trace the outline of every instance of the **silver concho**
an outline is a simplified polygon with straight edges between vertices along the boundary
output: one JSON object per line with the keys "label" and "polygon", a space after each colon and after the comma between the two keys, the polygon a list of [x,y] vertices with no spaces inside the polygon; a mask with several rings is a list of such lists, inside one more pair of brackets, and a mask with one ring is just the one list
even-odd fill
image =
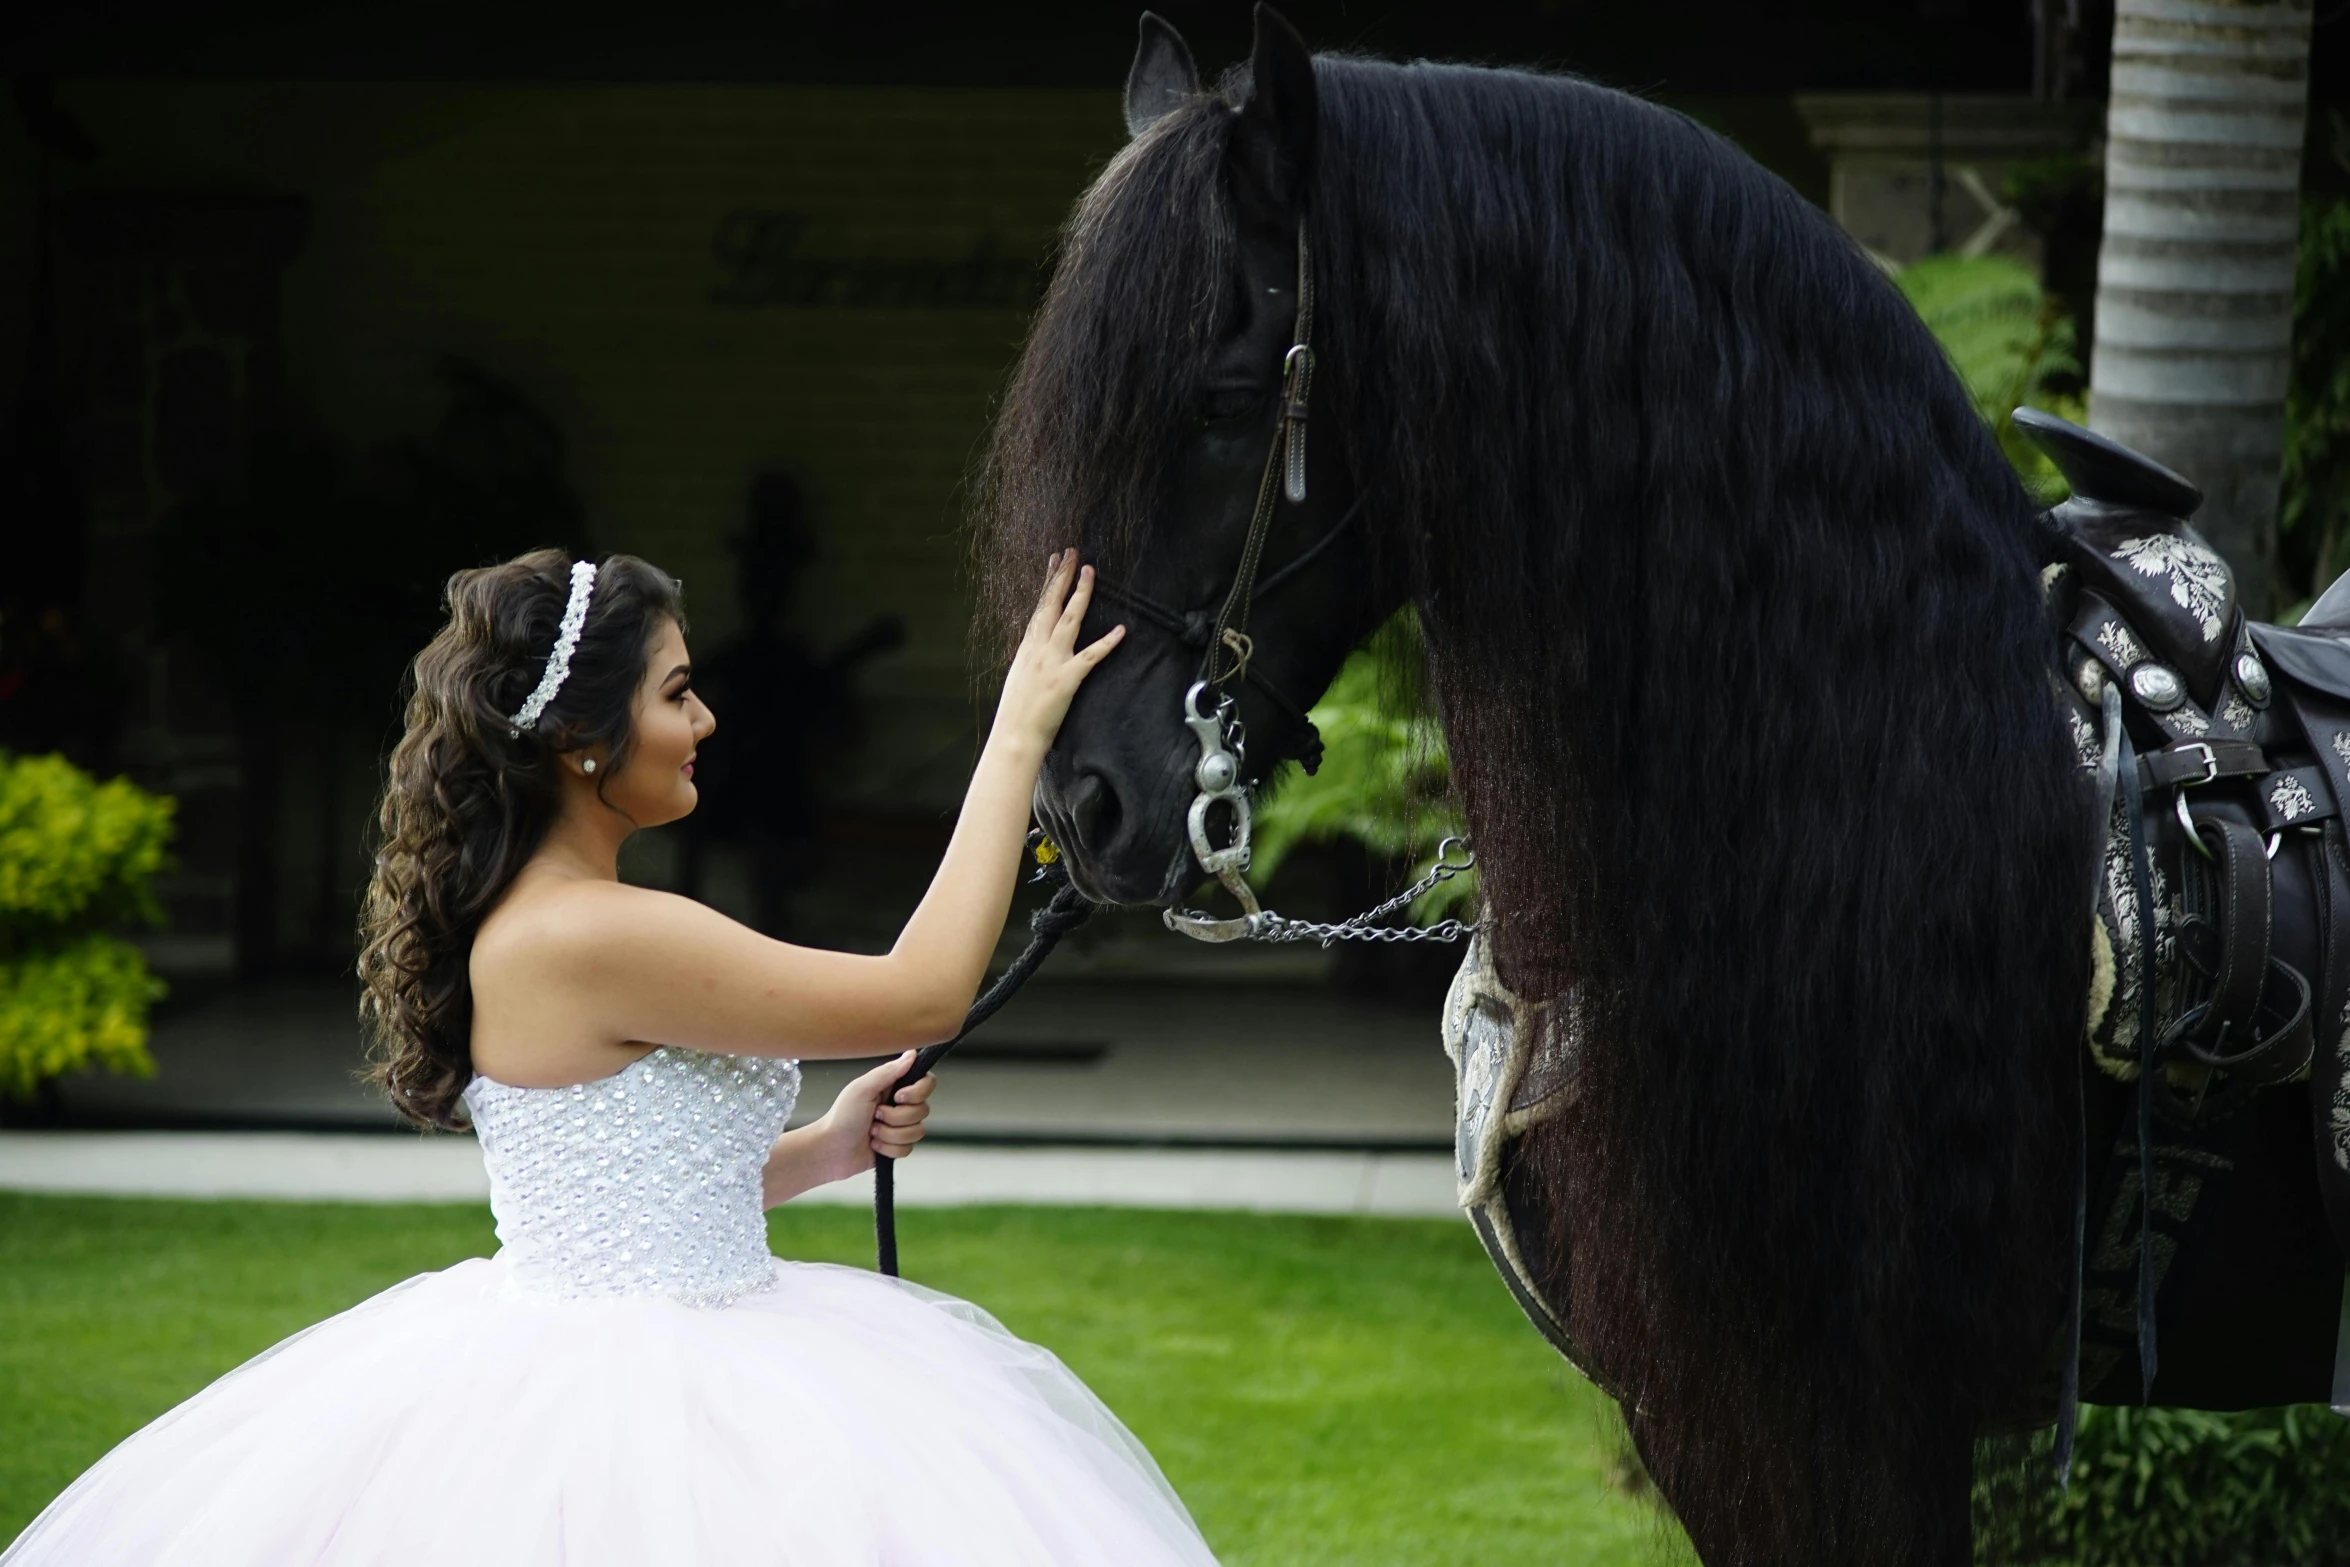
{"label": "silver concho", "polygon": [[2184,684],[2176,673],[2159,664],[2147,664],[2133,671],[2130,676],[2130,687],[2135,696],[2150,709],[2161,712],[2177,707],[2185,698]]}
{"label": "silver concho", "polygon": [[2093,704],[2101,702],[2106,680],[2104,666],[2093,658],[2083,658],[2076,674],[2076,685],[2084,699]]}
{"label": "silver concho", "polygon": [[2259,658],[2253,652],[2245,651],[2238,656],[2234,668],[2237,685],[2255,706],[2266,706],[2272,694],[2272,687],[2269,675]]}

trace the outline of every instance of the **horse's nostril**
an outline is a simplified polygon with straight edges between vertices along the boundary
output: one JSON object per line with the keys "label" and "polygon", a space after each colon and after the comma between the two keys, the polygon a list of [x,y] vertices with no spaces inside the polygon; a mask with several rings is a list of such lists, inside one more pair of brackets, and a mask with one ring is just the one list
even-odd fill
{"label": "horse's nostril", "polygon": [[1122,810],[1116,791],[1102,774],[1090,771],[1078,775],[1067,796],[1067,809],[1080,841],[1098,852],[1114,840],[1122,820]]}

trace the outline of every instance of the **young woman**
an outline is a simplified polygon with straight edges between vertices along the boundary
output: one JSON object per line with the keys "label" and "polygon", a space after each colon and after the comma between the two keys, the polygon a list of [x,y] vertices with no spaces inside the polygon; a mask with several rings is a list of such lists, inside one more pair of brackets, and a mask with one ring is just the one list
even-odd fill
{"label": "young woman", "polygon": [[[404,1283],[275,1347],[125,1441],[60,1497],[4,1556],[8,1567],[42,1564],[713,1564],[1203,1564],[1213,1559],[1146,1452],[1059,1361],[958,1300],[851,1268],[780,1262],[768,1253],[762,1209],[910,1150],[922,1136],[929,1079],[882,1103],[916,1047],[954,1033],[1008,912],[1036,771],[1077,686],[1121,637],[1074,646],[1092,584],[1068,553],[1055,558],[931,891],[885,957],[836,954],[773,942],[686,899],[620,884],[615,859],[627,835],[691,811],[695,749],[715,722],[691,689],[679,587],[644,561],[615,556],[598,567],[545,551],[451,579],[449,624],[416,660],[406,733],[393,756],[360,967],[391,1101],[415,1122],[478,1132],[502,1250]],[[824,1117],[787,1133],[801,1057],[895,1056],[847,1087]]]}

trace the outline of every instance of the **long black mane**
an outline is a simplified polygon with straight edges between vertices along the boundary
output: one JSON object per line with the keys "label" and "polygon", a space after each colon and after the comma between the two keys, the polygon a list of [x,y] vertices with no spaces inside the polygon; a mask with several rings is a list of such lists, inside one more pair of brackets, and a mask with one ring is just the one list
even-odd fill
{"label": "long black mane", "polygon": [[[2089,963],[2090,822],[2055,708],[2039,573],[2053,546],[1932,339],[1886,278],[1825,217],[1726,143],[1680,115],[1568,77],[1322,56],[1315,63],[1321,130],[1306,210],[1322,292],[1318,396],[1336,411],[1380,547],[1409,575],[1505,978],[1524,996],[1561,998],[1549,1050],[1577,1055],[1578,1103],[1535,1137],[1555,1221],[1556,1283],[1587,1356],[1622,1395],[1645,1456],[1692,1526],[1748,1560],[1896,1560],[1964,1536],[1968,1437],[2029,1401],[2063,1305],[2078,1050]],[[1082,204],[996,437],[981,542],[995,634],[1017,625],[1044,552],[1068,541],[1115,548],[1143,530],[1217,322],[1235,240],[1218,174],[1233,109],[1211,93],[1168,115],[1128,147]],[[1909,1517],[1922,1490],[1955,1500],[1956,1517]]]}

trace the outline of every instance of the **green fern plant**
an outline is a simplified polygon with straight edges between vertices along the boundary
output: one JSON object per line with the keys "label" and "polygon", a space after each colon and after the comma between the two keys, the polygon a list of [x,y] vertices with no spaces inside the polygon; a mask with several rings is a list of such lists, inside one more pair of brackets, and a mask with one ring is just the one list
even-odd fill
{"label": "green fern plant", "polygon": [[2010,256],[1941,254],[1924,258],[1898,271],[1894,280],[1938,341],[2009,460],[2043,505],[2061,500],[2067,491],[2053,464],[2012,426],[2012,409],[2033,406],[2077,422],[2085,422],[2085,403],[2075,390],[2083,376],[2074,324],[2054,303],[2033,271]]}
{"label": "green fern plant", "polygon": [[[1414,862],[1413,878],[1426,874],[1444,837],[1464,831],[1457,807],[1451,799],[1448,754],[1440,727],[1425,711],[1417,689],[1423,654],[1415,614],[1406,608],[1349,659],[1310,715],[1324,741],[1323,760],[1312,777],[1286,765],[1278,787],[1257,809],[1251,874],[1267,879],[1298,844],[1351,838],[1379,857]],[[1446,881],[1415,902],[1410,912],[1420,920],[1440,919],[1469,900],[1475,892],[1474,872]]]}

